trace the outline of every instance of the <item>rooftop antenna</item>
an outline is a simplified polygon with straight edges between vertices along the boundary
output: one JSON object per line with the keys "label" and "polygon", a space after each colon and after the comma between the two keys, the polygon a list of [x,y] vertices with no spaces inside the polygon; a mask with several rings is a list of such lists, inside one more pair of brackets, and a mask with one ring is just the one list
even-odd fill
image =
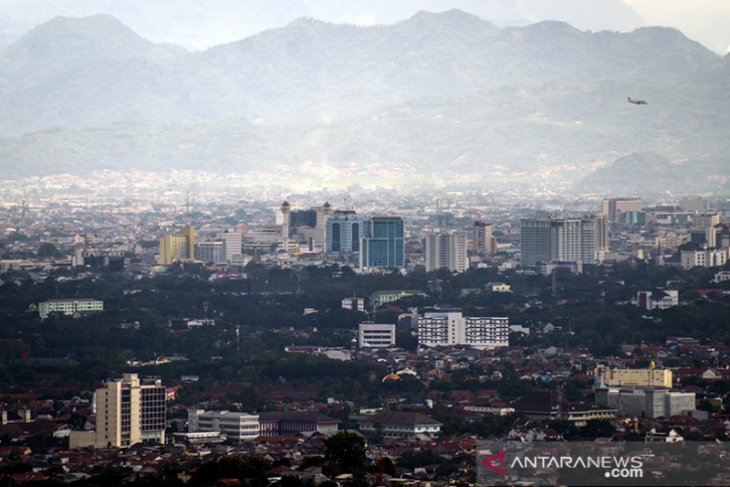
{"label": "rooftop antenna", "polygon": [[189,191],[187,191],[186,194],[186,215],[189,216],[190,216],[189,196]]}

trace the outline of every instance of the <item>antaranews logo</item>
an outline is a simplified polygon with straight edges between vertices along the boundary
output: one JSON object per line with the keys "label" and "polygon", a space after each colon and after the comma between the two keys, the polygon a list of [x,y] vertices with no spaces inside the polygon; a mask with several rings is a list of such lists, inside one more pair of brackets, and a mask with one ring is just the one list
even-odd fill
{"label": "antaranews logo", "polygon": [[584,442],[563,442],[506,440],[488,441],[478,443],[475,465],[477,469],[476,483],[481,486],[514,484],[518,482],[532,485],[601,486],[609,484],[618,486],[649,485],[675,485],[680,486],[727,485],[730,478],[730,443],[712,442],[683,442],[679,443],[598,441]]}
{"label": "antaranews logo", "polygon": [[[622,457],[618,456],[575,456],[565,455],[559,456],[543,455],[535,456],[516,456],[508,464],[510,469],[516,473],[533,470],[588,469],[603,469],[605,478],[643,478],[644,474],[643,467],[643,458],[639,456]],[[483,466],[502,475],[507,475],[508,471],[504,468],[507,452],[506,450],[487,457],[482,462]]]}
{"label": "antaranews logo", "polygon": [[[483,460],[482,464],[486,467],[502,475],[506,475],[507,471],[501,468],[505,461],[506,450],[494,455],[493,455]],[[499,464],[497,466],[493,463],[498,460]]]}

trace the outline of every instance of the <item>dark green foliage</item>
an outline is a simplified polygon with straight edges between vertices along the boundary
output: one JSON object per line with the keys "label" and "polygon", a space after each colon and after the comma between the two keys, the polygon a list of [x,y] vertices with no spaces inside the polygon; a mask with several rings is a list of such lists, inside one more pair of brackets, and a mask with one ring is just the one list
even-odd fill
{"label": "dark green foliage", "polygon": [[267,485],[266,472],[272,468],[272,464],[267,460],[262,457],[256,456],[227,456],[213,461],[207,462],[200,466],[192,475],[188,485],[193,486],[203,486],[214,485],[217,480],[223,478],[235,478],[241,480],[245,485],[253,487],[262,487]]}
{"label": "dark green foliage", "polygon": [[356,476],[363,476],[366,463],[366,450],[365,441],[363,437],[355,433],[343,431],[330,437],[325,440],[325,461],[338,473],[351,473]]}

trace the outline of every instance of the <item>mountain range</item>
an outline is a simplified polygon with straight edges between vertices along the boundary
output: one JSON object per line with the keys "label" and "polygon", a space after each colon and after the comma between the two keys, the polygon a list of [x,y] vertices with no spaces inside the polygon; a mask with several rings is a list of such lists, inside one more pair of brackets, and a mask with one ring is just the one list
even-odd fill
{"label": "mountain range", "polygon": [[[715,172],[729,148],[730,62],[671,28],[652,27],[625,33],[580,31],[565,23],[548,21],[522,27],[500,28],[473,15],[454,10],[437,14],[422,12],[397,24],[369,27],[331,24],[308,18],[236,42],[193,53],[176,46],[148,42],[108,14],[82,18],[56,18],[39,26],[0,53],[0,170],[4,179],[35,175],[133,167],[160,170],[175,168],[244,172],[296,167],[308,161],[365,170],[372,164],[403,166],[436,179],[458,174],[477,184],[503,184],[538,177],[541,184],[555,181],[598,192],[616,189],[592,186],[591,178],[616,166],[618,175],[626,175],[625,166],[614,162],[630,154],[653,154],[669,161],[690,161],[707,180],[697,188],[710,192],[725,184],[721,174],[703,174],[702,167]],[[627,104],[626,96],[647,99],[646,107]]]}

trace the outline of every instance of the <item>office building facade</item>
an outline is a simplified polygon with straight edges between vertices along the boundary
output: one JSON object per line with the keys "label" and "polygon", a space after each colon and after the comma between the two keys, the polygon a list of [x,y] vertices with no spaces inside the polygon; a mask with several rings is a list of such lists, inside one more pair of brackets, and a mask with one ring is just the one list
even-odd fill
{"label": "office building facade", "polygon": [[495,237],[493,235],[494,226],[481,221],[476,221],[474,224],[473,249],[475,253],[483,255],[492,255],[496,253],[497,249],[497,245]]}
{"label": "office building facade", "polygon": [[637,213],[642,211],[642,203],[640,198],[636,197],[631,198],[610,198],[602,200],[601,211],[602,216],[606,218],[609,223],[616,223],[622,220],[621,215],[624,213]]}
{"label": "office building facade", "polygon": [[402,217],[392,217],[381,216],[369,218],[363,222],[363,236],[361,240],[360,269],[396,269],[404,267],[405,263],[404,238],[404,223]]}
{"label": "office building facade", "polygon": [[396,324],[360,323],[358,327],[358,344],[359,348],[387,348],[396,345]]}
{"label": "office building facade", "polygon": [[236,232],[227,232],[223,234],[224,247],[225,251],[225,260],[229,262],[233,261],[235,257],[242,254],[243,241],[243,237],[242,233]]}
{"label": "office building facade", "polygon": [[597,390],[595,396],[596,403],[608,407],[617,409],[623,416],[634,418],[655,418],[685,415],[696,410],[696,393],[684,392],[678,392],[662,389],[606,388]]}
{"label": "office building facade", "polygon": [[671,389],[672,385],[672,371],[668,369],[645,368],[639,369],[625,369],[602,367],[597,367],[594,371],[594,383],[596,388],[611,387],[654,387]]}
{"label": "office building facade", "polygon": [[160,238],[158,263],[162,265],[169,265],[183,260],[194,259],[195,255],[195,230],[193,226],[185,226],[179,230],[178,235],[170,234],[166,235]]}
{"label": "office building facade", "polygon": [[211,241],[202,241],[197,243],[196,246],[195,259],[203,263],[216,264],[226,263],[225,241],[213,240]]}
{"label": "office building facade", "polygon": [[259,415],[240,412],[234,412],[225,410],[217,411],[208,411],[197,409],[190,409],[188,412],[188,432],[219,432],[224,435],[229,440],[240,442],[245,441],[253,440],[259,437],[260,433]]}
{"label": "office building facade", "polygon": [[601,254],[597,245],[601,246],[600,250],[604,251],[608,250],[607,227],[604,220],[600,218],[566,219],[549,218],[547,219],[522,219],[521,224],[521,261],[523,266],[535,266],[541,262],[579,262],[583,264],[592,264],[597,262]]}
{"label": "office building facade", "polygon": [[96,426],[95,431],[73,431],[70,437],[70,448],[92,447],[99,448],[125,448],[146,441],[165,444],[166,412],[166,390],[159,379],[149,380],[140,380],[137,374],[124,374],[122,378],[108,382],[101,388],[97,389],[95,394]]}
{"label": "office building facade", "polygon": [[349,210],[341,210],[328,215],[325,222],[325,252],[330,253],[348,253],[359,252],[360,248],[360,242],[363,223],[363,219],[353,211]]}

